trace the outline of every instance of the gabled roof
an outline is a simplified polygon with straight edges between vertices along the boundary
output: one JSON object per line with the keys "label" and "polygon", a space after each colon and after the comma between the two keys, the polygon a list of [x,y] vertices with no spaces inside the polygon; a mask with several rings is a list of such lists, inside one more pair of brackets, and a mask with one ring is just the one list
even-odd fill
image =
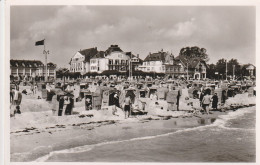
{"label": "gabled roof", "polygon": [[165,52],[159,52],[157,53],[153,53],[148,55],[144,60],[145,61],[160,61],[165,62],[165,57],[169,54]]}
{"label": "gabled roof", "polygon": [[85,61],[88,62],[89,62],[92,57],[98,53],[96,46],[95,48],[92,48],[81,50],[78,52],[82,55],[85,56]]}
{"label": "gabled roof", "polygon": [[130,52],[126,52],[125,54],[131,58],[131,57],[134,58],[138,58],[139,59],[139,63],[142,63],[144,61],[141,59],[136,55],[135,55]]}
{"label": "gabled roof", "polygon": [[245,68],[249,68],[250,66],[254,68],[255,70],[256,67],[252,64],[244,64],[243,67]]}
{"label": "gabled roof", "polygon": [[103,51],[97,51],[99,52],[92,57],[93,58],[104,58],[105,56],[105,52]]}
{"label": "gabled roof", "polygon": [[119,52],[123,52],[120,47],[117,46],[119,45],[111,45],[105,52],[106,56],[107,55],[113,52],[118,51]]}

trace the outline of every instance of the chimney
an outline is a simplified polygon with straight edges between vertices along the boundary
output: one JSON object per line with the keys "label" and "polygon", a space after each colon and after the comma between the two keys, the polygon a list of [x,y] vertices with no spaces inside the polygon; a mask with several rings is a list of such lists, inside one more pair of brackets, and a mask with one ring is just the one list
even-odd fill
{"label": "chimney", "polygon": [[137,58],[139,58],[139,54],[137,54]]}
{"label": "chimney", "polygon": [[161,49],[161,52],[163,52],[163,49]]}

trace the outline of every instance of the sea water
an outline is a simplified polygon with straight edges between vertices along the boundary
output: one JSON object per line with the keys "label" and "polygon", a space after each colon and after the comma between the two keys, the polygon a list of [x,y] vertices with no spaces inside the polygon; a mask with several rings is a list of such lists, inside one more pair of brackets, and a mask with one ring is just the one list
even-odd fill
{"label": "sea water", "polygon": [[[160,134],[146,136],[142,134],[142,136],[123,140],[118,140],[106,141],[95,144],[82,146],[53,152],[37,159],[36,161],[61,162],[255,162],[256,157],[255,124],[256,114],[255,107],[248,107],[220,116],[214,123],[207,125],[203,124],[189,128],[185,127],[167,132],[163,132]],[[155,121],[158,122],[168,122],[166,121]]]}

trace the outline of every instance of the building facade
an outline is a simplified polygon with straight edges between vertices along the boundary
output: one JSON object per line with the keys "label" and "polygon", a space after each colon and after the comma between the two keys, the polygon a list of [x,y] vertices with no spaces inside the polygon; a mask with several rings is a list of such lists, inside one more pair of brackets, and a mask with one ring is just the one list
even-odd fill
{"label": "building facade", "polygon": [[206,77],[206,72],[207,66],[205,62],[205,61],[198,59],[194,59],[189,61],[185,60],[185,58],[179,56],[175,58],[174,59],[174,55],[171,54],[162,50],[157,53],[151,53],[146,57],[141,66],[139,66],[139,70],[146,72],[164,73],[165,75],[175,77],[183,77],[197,79],[205,79]]}
{"label": "building facade", "polygon": [[79,72],[83,74],[89,72],[90,72],[90,59],[95,56],[98,52],[96,47],[94,48],[92,48],[81,50],[75,53],[75,54],[71,59],[69,63],[70,65],[70,69],[69,67],[70,72]]}
{"label": "building facade", "polygon": [[164,66],[166,55],[167,57],[167,53],[162,50],[157,53],[149,53],[149,54],[144,60],[142,65],[140,67],[139,65],[139,70],[140,70],[144,72],[150,72],[161,73],[165,73],[165,64]]}
{"label": "building facade", "polygon": [[[46,69],[44,65],[41,61],[33,60],[15,60],[11,59],[10,62],[10,75],[14,76],[15,77],[33,77],[31,78],[38,77],[45,77],[46,73]],[[47,66],[47,76],[50,78],[56,78],[56,64],[50,63],[48,63]]]}
{"label": "building facade", "polygon": [[101,73],[104,71],[110,70],[112,71],[127,72],[129,69],[129,63],[131,58],[131,63],[132,69],[136,69],[142,64],[142,60],[139,57],[139,55],[135,56],[130,52],[126,52],[122,51],[120,47],[117,45],[112,45],[105,51],[98,51],[97,48],[92,48],[77,52],[71,59],[70,64],[70,72],[79,72],[83,74],[89,72],[94,72]]}
{"label": "building facade", "polygon": [[100,51],[90,59],[90,72],[94,72],[101,73],[106,70],[108,70],[108,60],[109,59],[105,58],[105,53],[102,51]]}
{"label": "building facade", "polygon": [[199,79],[205,79],[206,77],[207,65],[205,61],[198,58],[194,58],[194,59],[188,61],[188,60],[181,56],[179,56],[175,58],[175,61],[181,65],[181,68],[179,73],[176,73],[184,77],[188,78]]}

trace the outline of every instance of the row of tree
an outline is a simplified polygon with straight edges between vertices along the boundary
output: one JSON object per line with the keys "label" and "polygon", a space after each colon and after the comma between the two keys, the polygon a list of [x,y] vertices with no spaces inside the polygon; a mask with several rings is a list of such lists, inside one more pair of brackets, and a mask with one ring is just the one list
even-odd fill
{"label": "row of tree", "polygon": [[[227,70],[227,75],[229,76],[233,76],[233,72],[236,78],[236,79],[240,79],[246,76],[250,76],[249,73],[249,72],[246,68],[250,65],[248,64],[244,65],[239,63],[237,59],[233,59],[233,58],[228,61],[222,58],[223,59],[219,59],[216,64],[209,64],[208,66],[207,73],[207,77],[211,79],[222,79],[226,77],[226,68]],[[256,69],[254,69],[253,72],[253,76],[257,75],[256,74]]]}
{"label": "row of tree", "polygon": [[[215,64],[210,64],[208,65],[207,74],[207,78],[214,79],[225,79],[226,77],[226,69],[227,71],[227,75],[229,76],[234,74],[237,79],[243,78],[245,76],[249,76],[249,72],[246,68],[249,66],[247,65],[243,65],[239,63],[237,59],[233,59],[233,57],[231,60],[227,61],[224,59],[219,59],[217,63]],[[203,60],[207,62],[209,59],[209,57],[205,48],[199,48],[198,46],[195,46],[191,47],[185,47],[180,50],[179,56],[183,57],[186,61],[186,62],[191,63],[195,59]],[[254,68],[253,74],[255,77],[255,70]]]}

